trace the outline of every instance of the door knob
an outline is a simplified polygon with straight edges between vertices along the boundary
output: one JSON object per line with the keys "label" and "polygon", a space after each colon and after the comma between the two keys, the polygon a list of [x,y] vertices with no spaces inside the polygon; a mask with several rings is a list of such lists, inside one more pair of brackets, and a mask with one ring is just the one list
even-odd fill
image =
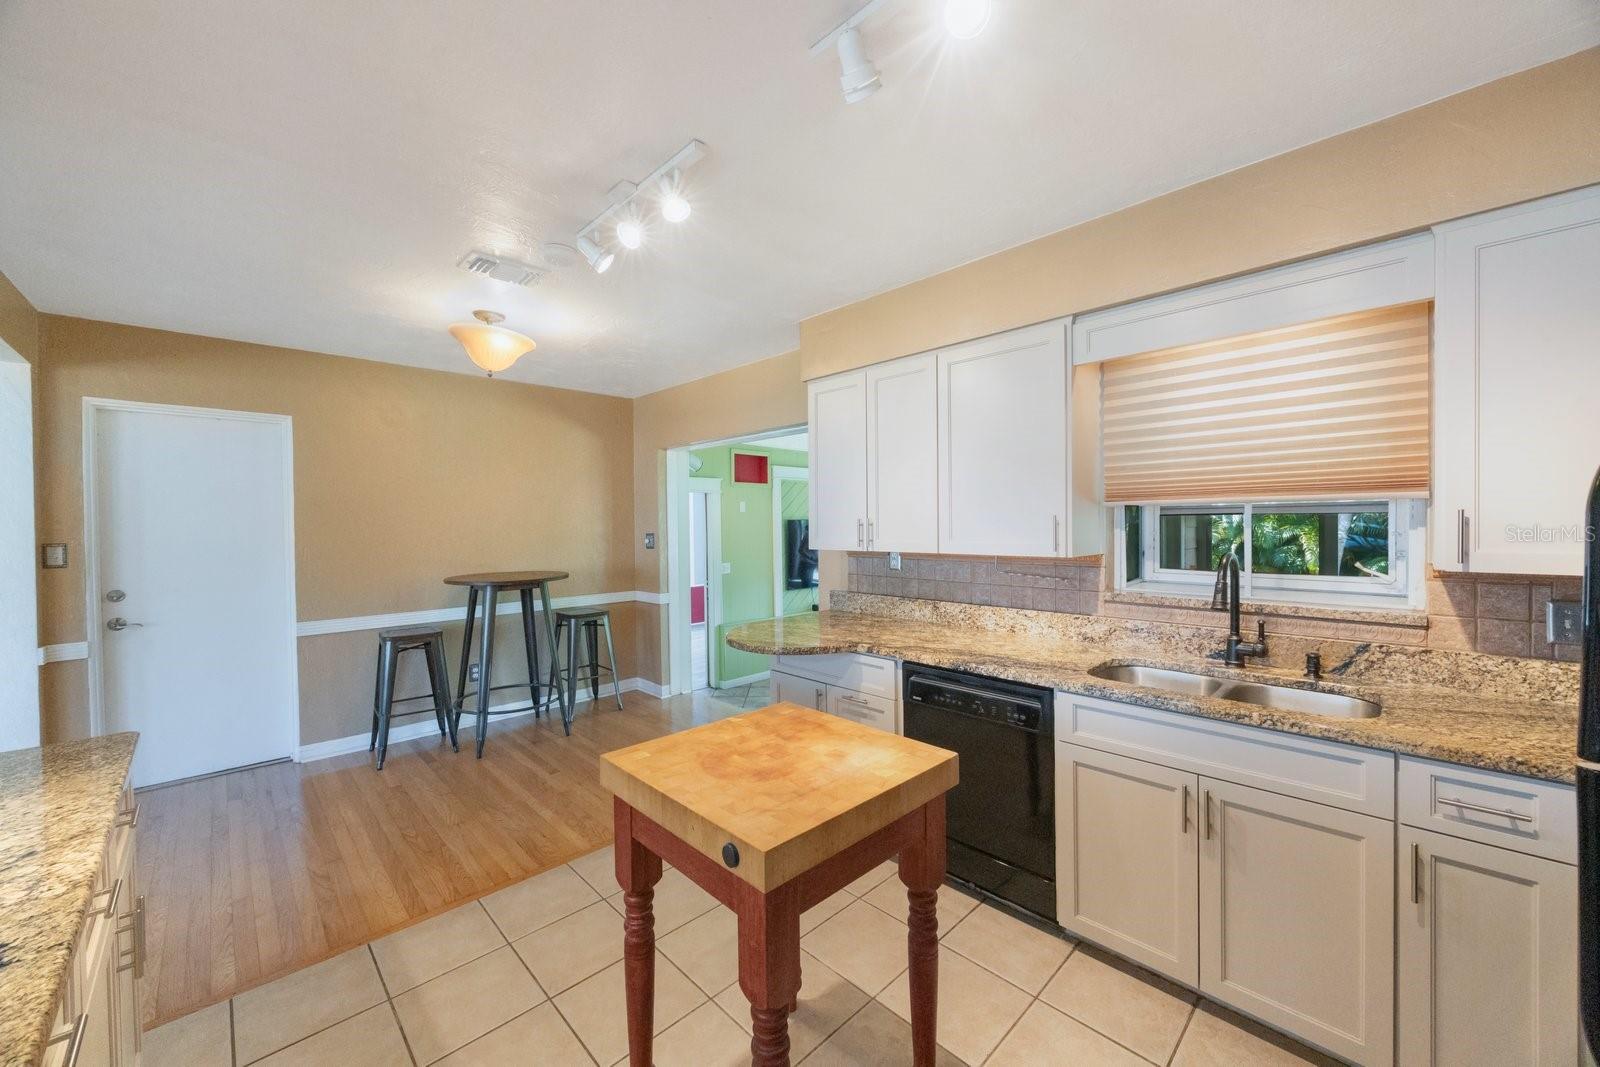
{"label": "door knob", "polygon": [[121,603],[126,597],[126,593],[120,589],[112,589],[105,594],[105,601],[112,603]]}
{"label": "door knob", "polygon": [[130,622],[122,617],[114,617],[106,623],[107,629],[111,631],[116,632],[131,628],[142,628],[144,624]]}

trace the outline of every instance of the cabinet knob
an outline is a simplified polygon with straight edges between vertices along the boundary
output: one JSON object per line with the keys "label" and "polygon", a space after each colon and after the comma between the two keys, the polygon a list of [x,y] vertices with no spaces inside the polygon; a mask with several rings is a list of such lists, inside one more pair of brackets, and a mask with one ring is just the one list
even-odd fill
{"label": "cabinet knob", "polygon": [[722,848],[722,857],[725,864],[728,868],[737,868],[740,862],[740,854],[738,848],[731,842],[727,842]]}

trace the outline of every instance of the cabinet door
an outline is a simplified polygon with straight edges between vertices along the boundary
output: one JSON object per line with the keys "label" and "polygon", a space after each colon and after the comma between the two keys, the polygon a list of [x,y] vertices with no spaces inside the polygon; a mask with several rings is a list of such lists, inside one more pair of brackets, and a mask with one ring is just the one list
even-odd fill
{"label": "cabinet door", "polygon": [[74,1067],[117,1067],[117,1030],[115,1012],[116,959],[113,951],[100,952],[88,974],[88,989],[83,1010],[89,1015],[84,1036]]}
{"label": "cabinet door", "polygon": [[808,425],[810,448],[810,545],[816,550],[864,550],[866,546],[866,373],[854,372],[808,383]]}
{"label": "cabinet door", "polygon": [[866,369],[867,549],[876,551],[936,552],[938,547],[937,356],[930,352]]}
{"label": "cabinet door", "polygon": [[1454,570],[1575,575],[1582,572],[1584,498],[1600,461],[1600,419],[1595,418],[1594,383],[1600,380],[1600,186],[1451,223],[1436,230],[1437,280],[1435,312],[1434,566]]}
{"label": "cabinet door", "polygon": [[827,711],[827,686],[823,683],[774,670],[770,674],[770,696],[774,703],[786,702],[823,711]]}
{"label": "cabinet door", "polygon": [[1198,776],[1133,759],[1057,742],[1057,920],[1069,930],[1188,985],[1197,984],[1199,951],[1197,904],[1198,833],[1191,813],[1198,794]]}
{"label": "cabinet door", "polygon": [[1501,1064],[1570,1065],[1578,1062],[1577,872],[1574,866],[1404,826],[1399,831],[1397,904],[1399,959],[1399,1056],[1402,1064],[1494,1067]]}
{"label": "cabinet door", "polygon": [[986,338],[938,353],[939,551],[944,552],[1040,557],[1064,555],[1068,527],[1068,375],[1065,325],[1053,323]]}
{"label": "cabinet door", "polygon": [[1200,781],[1200,988],[1203,993],[1357,1063],[1383,1066],[1393,1062],[1394,930],[1394,824],[1386,820],[1202,777]]}

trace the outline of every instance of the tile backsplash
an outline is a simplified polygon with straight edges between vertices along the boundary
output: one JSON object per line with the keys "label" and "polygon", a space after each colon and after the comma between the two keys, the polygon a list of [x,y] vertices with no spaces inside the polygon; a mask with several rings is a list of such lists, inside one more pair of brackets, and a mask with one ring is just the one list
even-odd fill
{"label": "tile backsplash", "polygon": [[[1572,661],[1579,659],[1579,645],[1546,642],[1546,605],[1552,600],[1576,600],[1581,595],[1579,578],[1503,575],[1462,575],[1434,572],[1427,583],[1427,612],[1382,612],[1367,621],[1352,611],[1330,612],[1323,616],[1310,609],[1247,603],[1246,614],[1264,619],[1272,633],[1475,651],[1492,654]],[[847,589],[852,592],[918,599],[1220,627],[1224,620],[1203,606],[1189,607],[1104,594],[1102,559],[1098,555],[1065,560],[995,557],[903,556],[901,570],[890,570],[886,554],[854,553],[848,556]]]}

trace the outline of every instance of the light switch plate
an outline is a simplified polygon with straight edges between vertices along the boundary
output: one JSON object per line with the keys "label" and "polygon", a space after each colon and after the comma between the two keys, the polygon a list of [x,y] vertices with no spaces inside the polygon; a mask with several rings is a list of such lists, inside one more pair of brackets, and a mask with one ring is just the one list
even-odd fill
{"label": "light switch plate", "polygon": [[897,552],[890,552],[888,555],[888,565],[889,569],[898,571],[902,569],[902,563],[901,554]]}
{"label": "light switch plate", "polygon": [[654,550],[656,542],[656,536],[654,532],[646,532],[644,535],[644,548],[647,550]]}
{"label": "light switch plate", "polygon": [[64,543],[46,543],[41,546],[41,564],[43,568],[50,569],[64,568],[68,566],[68,546]]}
{"label": "light switch plate", "polygon": [[1547,640],[1554,644],[1580,644],[1582,637],[1582,606],[1580,601],[1549,601],[1547,608]]}
{"label": "light switch plate", "polygon": [[731,574],[733,570],[733,566],[731,562],[722,562],[721,565],[720,572],[725,575]]}

